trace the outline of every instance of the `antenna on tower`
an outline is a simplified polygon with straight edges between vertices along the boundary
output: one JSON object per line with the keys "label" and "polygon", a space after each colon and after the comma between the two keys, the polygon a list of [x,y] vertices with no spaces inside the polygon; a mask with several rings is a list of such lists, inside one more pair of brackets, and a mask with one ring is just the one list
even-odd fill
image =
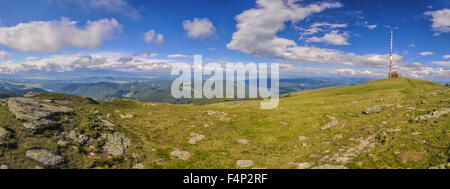
{"label": "antenna on tower", "polygon": [[390,47],[390,61],[389,76],[387,77],[392,78],[392,62],[393,58],[392,56],[393,40],[393,31],[391,28],[391,32]]}

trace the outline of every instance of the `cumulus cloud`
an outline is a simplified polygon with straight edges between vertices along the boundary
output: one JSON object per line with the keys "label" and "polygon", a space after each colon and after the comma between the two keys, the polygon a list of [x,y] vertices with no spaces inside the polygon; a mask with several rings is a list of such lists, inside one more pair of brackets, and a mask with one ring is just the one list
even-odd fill
{"label": "cumulus cloud", "polygon": [[189,38],[198,38],[207,37],[215,33],[216,28],[215,27],[211,21],[207,18],[195,18],[191,21],[192,20],[187,20],[183,21],[183,28],[188,32],[187,34]]}
{"label": "cumulus cloud", "polygon": [[110,39],[117,33],[121,32],[122,26],[114,19],[103,19],[95,21],[87,21],[85,28],[80,28],[75,25],[78,23],[63,17],[60,21],[34,21],[27,23],[19,23],[18,25],[10,27],[0,27],[0,44],[12,49],[23,51],[57,52],[68,46],[72,46],[82,48],[88,48],[90,49],[98,47],[106,40]]}
{"label": "cumulus cloud", "polygon": [[0,49],[0,60],[5,59],[6,59],[12,56],[12,54],[8,52],[4,51],[1,51]]}
{"label": "cumulus cloud", "polygon": [[193,56],[191,55],[175,54],[171,54],[166,56],[169,58],[193,58]]}
{"label": "cumulus cloud", "polygon": [[[327,2],[312,4],[303,7],[291,1],[273,0],[257,0],[257,8],[247,10],[236,16],[237,24],[237,31],[233,34],[231,42],[227,44],[227,49],[237,50],[247,54],[258,56],[273,56],[277,58],[289,60],[304,63],[315,63],[334,64],[355,65],[375,67],[385,67],[389,56],[377,54],[358,55],[353,53],[348,53],[333,49],[321,48],[305,46],[299,46],[292,40],[276,36],[276,33],[283,29],[285,22],[291,21],[295,23],[304,19],[314,13],[317,13],[332,8],[337,8],[343,5],[339,3],[331,3]],[[402,56],[398,55],[394,55],[394,60],[404,61]]]}
{"label": "cumulus cloud", "polygon": [[309,42],[321,42],[334,45],[351,45],[347,42],[348,34],[347,32],[341,33],[340,34],[338,30],[334,30],[329,33],[328,33],[321,37],[312,37],[307,39],[306,41]]}
{"label": "cumulus cloud", "polygon": [[432,30],[436,32],[434,35],[436,36],[441,34],[442,33],[449,33],[450,31],[450,9],[441,9],[443,10],[432,11],[428,11],[424,13],[425,15],[430,16],[432,17],[431,21],[433,22],[432,25]]}
{"label": "cumulus cloud", "polygon": [[81,7],[84,11],[89,11],[94,10],[92,11],[102,10],[108,12],[108,13],[119,14],[126,16],[133,19],[136,19],[140,17],[139,13],[140,11],[139,9],[132,6],[125,0],[47,0],[45,1],[52,2],[56,2],[62,5],[75,5]]}
{"label": "cumulus cloud", "polygon": [[424,51],[426,52],[420,52],[420,55],[423,56],[433,55],[435,53],[428,51]]}
{"label": "cumulus cloud", "polygon": [[450,55],[444,55],[443,58],[446,59],[450,59]]}
{"label": "cumulus cloud", "polygon": [[164,38],[164,36],[163,35],[158,33],[158,34],[153,30],[149,30],[148,32],[144,33],[144,41],[146,41],[148,43],[154,42],[159,44],[163,42]]}

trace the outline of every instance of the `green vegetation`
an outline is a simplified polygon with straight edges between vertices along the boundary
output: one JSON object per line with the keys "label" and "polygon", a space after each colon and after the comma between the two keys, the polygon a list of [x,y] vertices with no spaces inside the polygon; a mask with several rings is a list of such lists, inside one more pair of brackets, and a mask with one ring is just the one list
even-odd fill
{"label": "green vegetation", "polygon": [[[271,110],[260,110],[260,100],[223,102],[204,105],[181,105],[141,102],[122,99],[116,99],[98,104],[86,103],[80,98],[67,95],[49,94],[37,95],[31,98],[43,103],[45,99],[66,99],[76,102],[70,106],[75,112],[69,116],[74,122],[64,123],[61,129],[48,130],[32,136],[26,132],[21,124],[8,109],[6,101],[0,107],[0,126],[14,132],[15,145],[4,146],[0,147],[0,164],[7,164],[12,168],[34,168],[38,163],[24,156],[25,150],[32,148],[44,148],[63,157],[67,161],[63,168],[130,168],[139,162],[146,168],[237,168],[236,160],[252,160],[253,164],[248,168],[296,168],[309,163],[305,168],[315,167],[326,164],[335,165],[344,165],[349,168],[427,168],[447,163],[450,159],[450,120],[447,112],[436,118],[422,119],[416,120],[417,117],[450,107],[450,88],[443,85],[427,81],[403,78],[376,80],[354,86],[333,87],[292,93],[283,95],[278,108]],[[114,157],[101,153],[102,142],[93,141],[83,146],[77,146],[78,151],[74,151],[71,144],[63,149],[56,144],[59,133],[75,129],[79,132],[93,135],[99,132],[109,132],[107,128],[97,124],[99,116],[115,124],[114,129],[129,136],[133,142],[126,154]],[[176,149],[190,153],[188,159],[182,160],[171,153]],[[373,106],[382,106],[380,113],[363,114],[362,111]],[[194,132],[205,137],[193,144],[188,143]],[[339,120],[337,124],[326,129],[322,128],[333,119]],[[131,114],[133,118],[121,118],[121,114]],[[247,138],[247,144],[238,140]],[[92,112],[98,110],[97,116]]]}

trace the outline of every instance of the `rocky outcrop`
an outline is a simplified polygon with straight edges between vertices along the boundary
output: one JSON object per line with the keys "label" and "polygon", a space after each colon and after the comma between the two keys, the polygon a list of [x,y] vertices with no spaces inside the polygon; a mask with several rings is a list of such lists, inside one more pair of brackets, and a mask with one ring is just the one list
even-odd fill
{"label": "rocky outcrop", "polygon": [[67,138],[69,138],[76,142],[77,142],[82,145],[86,144],[90,139],[89,137],[83,134],[76,135],[78,134],[74,131],[70,131],[68,135],[67,133]]}
{"label": "rocky outcrop", "polygon": [[63,162],[63,158],[61,156],[55,155],[48,151],[44,149],[32,149],[34,150],[30,150],[26,151],[26,156],[41,163],[46,166],[54,166],[59,164]]}
{"label": "rocky outcrop", "polygon": [[58,118],[57,114],[66,114],[72,111],[72,109],[64,107],[56,107],[44,104],[41,104],[28,98],[16,97],[18,98],[9,98],[8,103],[10,113],[11,112],[19,119],[26,120],[23,124],[26,128],[32,130],[36,130],[51,127],[56,127],[61,125],[62,121]]}
{"label": "rocky outcrop", "polygon": [[126,153],[127,150],[129,146],[131,146],[132,143],[130,139],[123,134],[119,132],[116,132],[112,134],[108,134],[106,143],[105,144],[103,147],[103,150],[108,153],[114,156],[120,155]]}
{"label": "rocky outcrop", "polygon": [[444,108],[440,110],[434,110],[429,113],[425,115],[421,116],[415,118],[416,121],[423,120],[433,119],[438,118],[443,115],[448,114],[450,112],[450,108]]}
{"label": "rocky outcrop", "polygon": [[1,127],[0,128],[0,145],[3,144],[4,144],[4,143],[8,137],[9,133],[7,130]]}

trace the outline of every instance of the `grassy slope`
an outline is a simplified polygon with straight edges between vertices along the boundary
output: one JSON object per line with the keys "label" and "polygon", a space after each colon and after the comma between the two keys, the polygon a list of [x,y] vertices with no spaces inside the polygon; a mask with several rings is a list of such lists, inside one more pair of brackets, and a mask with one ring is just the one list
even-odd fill
{"label": "grassy slope", "polygon": [[[320,158],[334,153],[346,146],[350,147],[358,145],[358,141],[351,140],[376,134],[379,141],[372,141],[377,145],[369,152],[363,153],[347,165],[351,168],[423,168],[447,161],[448,156],[450,120],[446,117],[442,117],[436,122],[423,122],[408,121],[413,117],[424,114],[429,110],[449,107],[448,102],[439,102],[450,97],[448,89],[441,85],[427,81],[408,79],[394,79],[392,80],[378,80],[355,86],[336,87],[293,93],[287,98],[281,99],[279,107],[274,110],[260,110],[258,101],[224,103],[200,106],[159,104],[153,105],[144,105],[147,103],[137,103],[129,109],[122,109],[129,102],[117,101],[109,103],[111,110],[118,109],[138,116],[132,120],[115,120],[139,137],[143,141],[146,154],[146,166],[150,168],[236,168],[235,163],[237,159],[249,159],[254,161],[256,167],[279,168],[295,168],[287,162],[309,162],[318,165],[325,163],[319,161]],[[363,115],[361,110],[376,104],[398,104],[415,107],[415,111],[402,108],[395,111],[387,110],[377,114]],[[185,162],[169,156],[171,149],[176,148],[191,152],[191,158]],[[330,121],[325,115],[329,114],[341,120],[338,125],[327,130],[321,130],[321,127]],[[187,143],[192,132],[206,135],[205,139],[193,145]],[[241,145],[236,141],[241,138],[250,140],[249,145]],[[161,158],[164,163],[159,166],[152,162]],[[214,115],[205,114],[206,109],[219,113]],[[307,140],[299,141],[298,136],[308,136]],[[220,121],[220,117],[228,117],[230,121]],[[426,95],[434,90],[438,95]],[[375,102],[379,98],[384,98],[384,102]],[[396,132],[387,132],[393,129],[402,129]],[[218,112],[227,112],[226,116],[222,115]],[[417,142],[425,140],[427,144]],[[417,103],[426,100],[425,104]],[[336,138],[340,134],[343,138]],[[435,148],[428,145],[444,148]],[[417,111],[424,108],[423,112]]]}
{"label": "grassy slope", "polygon": [[[102,115],[109,113],[113,115],[109,120],[124,128],[129,135],[137,141],[130,150],[130,154],[137,153],[142,157],[140,161],[148,168],[237,168],[236,161],[240,159],[254,160],[253,168],[296,168],[295,163],[309,162],[315,166],[326,164],[341,164],[321,160],[360,145],[360,139],[369,139],[370,145],[356,155],[346,166],[350,168],[423,168],[447,162],[449,157],[450,139],[450,120],[447,114],[436,120],[415,122],[410,119],[425,114],[430,110],[450,107],[448,99],[450,98],[449,88],[442,85],[426,81],[402,78],[387,80],[378,80],[355,86],[335,87],[292,93],[283,96],[277,109],[271,110],[260,110],[260,101],[239,101],[205,105],[175,105],[160,103],[146,103],[119,99],[97,105],[91,105],[77,109],[78,118],[86,117],[90,109],[99,109]],[[404,108],[388,109],[378,114],[362,115],[361,110],[379,104],[400,104]],[[190,152],[191,156],[186,162],[169,155],[174,148]],[[16,122],[6,110],[8,106],[3,106],[0,110],[0,122]],[[320,128],[331,120],[326,115],[334,116],[340,120],[337,126],[324,130]],[[194,144],[188,143],[191,133],[204,134],[206,138]],[[135,115],[133,119],[119,119],[119,113],[129,113]],[[249,143],[245,145],[239,143],[237,139],[248,139]],[[204,112],[209,110],[217,113],[211,116]],[[118,168],[127,168],[130,164],[118,166]],[[307,136],[305,140],[299,140],[299,136]],[[79,166],[85,166],[84,161],[80,161]],[[384,102],[377,102],[377,99],[384,99]]]}

